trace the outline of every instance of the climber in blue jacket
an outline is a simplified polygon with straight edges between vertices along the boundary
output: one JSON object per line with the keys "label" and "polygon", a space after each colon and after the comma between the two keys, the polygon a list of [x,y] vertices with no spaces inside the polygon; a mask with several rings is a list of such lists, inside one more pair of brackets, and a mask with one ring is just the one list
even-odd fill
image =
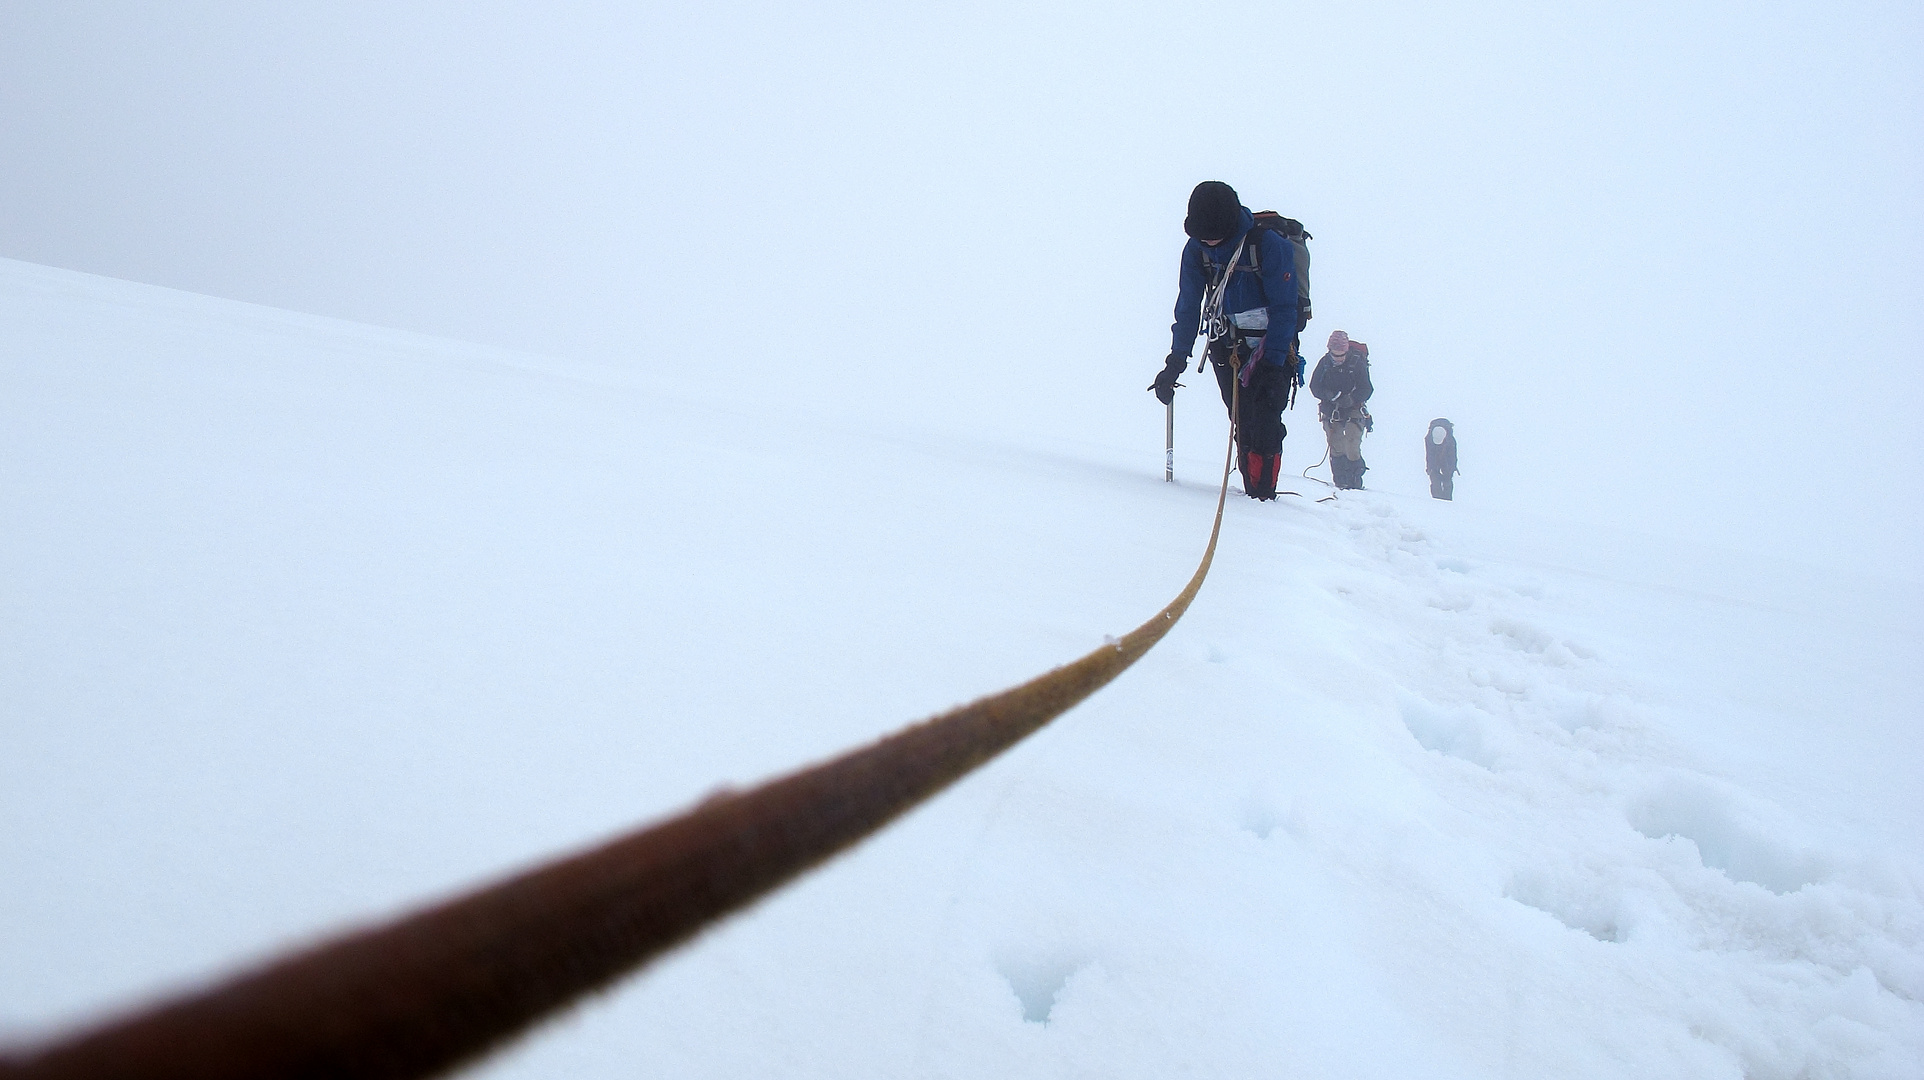
{"label": "climber in blue jacket", "polygon": [[1288,241],[1270,229],[1254,227],[1253,216],[1229,185],[1211,180],[1198,185],[1190,197],[1184,229],[1190,238],[1182,252],[1171,352],[1150,388],[1161,402],[1172,403],[1177,380],[1186,368],[1198,335],[1207,334],[1205,354],[1213,366],[1226,408],[1231,404],[1235,381],[1241,381],[1237,459],[1246,494],[1263,501],[1275,498],[1282,442],[1287,432],[1281,418],[1299,369],[1294,347],[1299,299],[1294,254]]}

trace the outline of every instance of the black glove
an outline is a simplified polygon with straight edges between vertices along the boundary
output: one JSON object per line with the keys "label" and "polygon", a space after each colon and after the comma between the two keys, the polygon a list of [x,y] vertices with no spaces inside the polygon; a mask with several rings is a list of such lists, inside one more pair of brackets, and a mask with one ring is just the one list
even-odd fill
{"label": "black glove", "polygon": [[1164,368],[1156,377],[1148,389],[1154,393],[1159,402],[1167,405],[1172,403],[1175,389],[1179,386],[1177,380],[1187,367],[1188,358],[1178,356],[1172,353],[1166,360]]}

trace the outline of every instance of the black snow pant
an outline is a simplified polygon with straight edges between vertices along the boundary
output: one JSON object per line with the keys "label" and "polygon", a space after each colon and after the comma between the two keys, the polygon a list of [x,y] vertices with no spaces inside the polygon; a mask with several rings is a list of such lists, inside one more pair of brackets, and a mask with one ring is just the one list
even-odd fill
{"label": "black snow pant", "polygon": [[[1243,479],[1243,491],[1253,498],[1266,501],[1277,497],[1282,442],[1287,432],[1280,415],[1287,404],[1291,381],[1291,368],[1262,361],[1256,365],[1247,384],[1237,396],[1230,361],[1232,347],[1226,339],[1212,344],[1209,351],[1226,408],[1235,400],[1238,405],[1237,427],[1238,441],[1236,460]],[[1233,346],[1237,360],[1247,365],[1250,345],[1243,340]]]}
{"label": "black snow pant", "polygon": [[[1240,396],[1240,414],[1237,418],[1240,461],[1246,454],[1279,455],[1288,430],[1282,420],[1282,412],[1287,404],[1291,373],[1284,365],[1262,362],[1252,374],[1249,384],[1242,389]],[[1228,362],[1230,338],[1210,343],[1208,351],[1226,409],[1231,405],[1234,375]],[[1239,360],[1246,362],[1251,347],[1247,341],[1237,341],[1234,347]]]}
{"label": "black snow pant", "polygon": [[1430,477],[1431,494],[1434,498],[1453,502],[1453,475],[1432,473]]}

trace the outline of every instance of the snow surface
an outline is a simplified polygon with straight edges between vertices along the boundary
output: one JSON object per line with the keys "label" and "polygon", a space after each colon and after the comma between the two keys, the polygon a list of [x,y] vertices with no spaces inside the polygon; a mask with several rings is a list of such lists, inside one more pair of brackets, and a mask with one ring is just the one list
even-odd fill
{"label": "snow surface", "polygon": [[[0,265],[0,1037],[25,1041],[359,921],[390,914],[675,810],[715,787],[787,770],[1073,658],[1156,611],[1187,579],[1207,532],[1224,424],[1207,392],[1183,390],[1179,485],[1161,483],[1160,409],[1096,418],[1017,392],[993,425],[893,413],[886,376],[774,401],[734,394],[712,366],[654,380],[17,263]],[[1373,435],[1371,492],[1231,505],[1215,569],[1185,621],[1116,684],[879,838],[481,1067],[477,1076],[1917,1077],[1924,1058],[1924,797],[1919,586],[1699,547],[1679,520],[1663,535],[1580,527],[1479,503],[1471,448],[1454,505],[1424,498],[1419,428]],[[1321,453],[1301,409],[1285,462],[1294,476]]]}

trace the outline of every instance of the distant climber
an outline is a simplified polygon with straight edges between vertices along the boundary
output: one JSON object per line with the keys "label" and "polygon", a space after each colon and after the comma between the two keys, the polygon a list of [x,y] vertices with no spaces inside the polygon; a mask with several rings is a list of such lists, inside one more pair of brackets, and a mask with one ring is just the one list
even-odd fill
{"label": "distant climber", "polygon": [[1365,404],[1373,393],[1368,364],[1368,348],[1364,343],[1352,341],[1343,330],[1331,333],[1326,354],[1320,359],[1310,380],[1310,390],[1319,402],[1319,414],[1328,440],[1330,468],[1335,486],[1340,489],[1362,488],[1362,477],[1367,467],[1361,455],[1361,442],[1364,434],[1374,426]]}
{"label": "distant climber", "polygon": [[1460,471],[1457,466],[1457,445],[1451,420],[1438,418],[1431,421],[1425,443],[1426,457],[1426,470],[1429,476],[1433,499],[1453,500],[1453,477]]}
{"label": "distant climber", "polygon": [[1205,352],[1214,369],[1224,403],[1229,407],[1236,381],[1241,381],[1237,459],[1246,494],[1263,501],[1275,498],[1285,426],[1281,418],[1301,370],[1294,346],[1300,309],[1295,253],[1290,242],[1271,229],[1254,227],[1254,219],[1229,184],[1211,181],[1199,184],[1191,194],[1183,227],[1190,239],[1182,250],[1171,352],[1150,388],[1161,402],[1170,403],[1199,333],[1207,333]]}

